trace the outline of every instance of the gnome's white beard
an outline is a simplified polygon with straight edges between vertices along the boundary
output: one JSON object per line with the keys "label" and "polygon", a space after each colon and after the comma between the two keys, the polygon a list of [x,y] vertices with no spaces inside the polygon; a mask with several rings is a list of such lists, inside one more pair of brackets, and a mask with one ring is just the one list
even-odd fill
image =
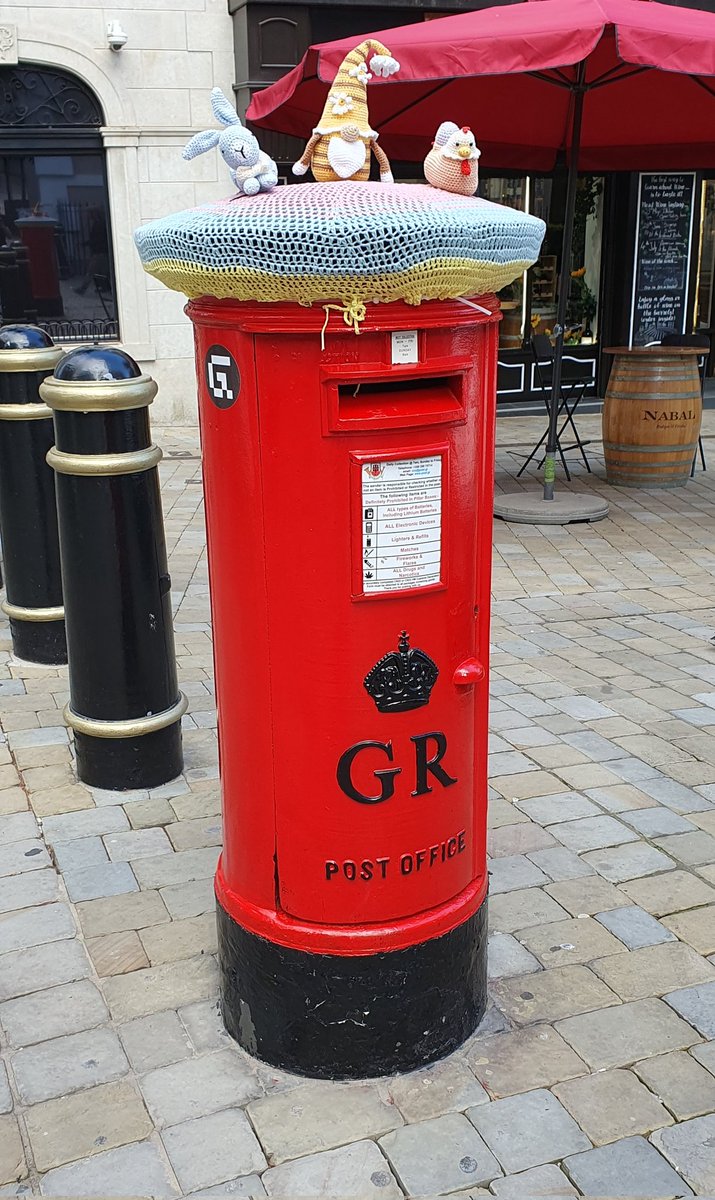
{"label": "gnome's white beard", "polygon": [[336,174],[342,179],[349,179],[365,165],[366,149],[364,142],[360,140],[351,143],[347,142],[339,135],[334,135],[329,138],[327,150],[328,162]]}

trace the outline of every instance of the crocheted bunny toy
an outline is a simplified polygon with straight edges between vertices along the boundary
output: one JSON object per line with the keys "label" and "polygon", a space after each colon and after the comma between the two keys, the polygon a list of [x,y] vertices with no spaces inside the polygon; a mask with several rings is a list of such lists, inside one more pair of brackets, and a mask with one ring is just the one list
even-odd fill
{"label": "crocheted bunny toy", "polygon": [[276,163],[261,150],[256,137],[243,126],[237,113],[219,88],[215,86],[211,93],[211,105],[214,116],[227,128],[220,130],[209,130],[196,134],[183,149],[182,158],[189,160],[217,146],[230,171],[231,177],[239,192],[246,195],[253,195],[261,191],[269,191],[276,187],[278,176]]}

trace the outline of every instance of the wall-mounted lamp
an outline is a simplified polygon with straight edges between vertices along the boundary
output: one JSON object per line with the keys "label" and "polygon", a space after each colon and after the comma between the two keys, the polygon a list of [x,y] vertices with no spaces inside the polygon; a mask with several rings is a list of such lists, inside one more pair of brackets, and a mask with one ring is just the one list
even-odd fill
{"label": "wall-mounted lamp", "polygon": [[121,24],[118,20],[113,20],[108,23],[107,28],[107,41],[111,50],[116,52],[121,50],[126,43],[128,39],[127,35],[124,31]]}

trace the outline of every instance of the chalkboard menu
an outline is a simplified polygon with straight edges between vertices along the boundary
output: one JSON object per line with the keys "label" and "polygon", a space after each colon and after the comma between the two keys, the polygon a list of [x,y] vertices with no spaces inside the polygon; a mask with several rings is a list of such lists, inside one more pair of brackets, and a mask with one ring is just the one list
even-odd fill
{"label": "chalkboard menu", "polygon": [[640,175],[635,263],[631,311],[630,345],[639,346],[660,340],[667,333],[683,333],[685,329],[693,222],[695,173],[655,173]]}

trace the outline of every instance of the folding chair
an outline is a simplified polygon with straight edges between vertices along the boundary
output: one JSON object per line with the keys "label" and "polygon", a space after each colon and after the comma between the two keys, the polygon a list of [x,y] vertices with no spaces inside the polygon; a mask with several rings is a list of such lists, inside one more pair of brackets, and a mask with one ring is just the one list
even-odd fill
{"label": "folding chair", "polygon": [[[584,447],[590,443],[581,439],[574,421],[574,414],[587,388],[593,384],[593,374],[588,363],[567,356],[562,359],[562,373],[558,414],[559,418],[565,411],[566,415],[557,432],[557,448],[567,480],[571,479],[565,457],[565,452],[578,448],[588,473],[591,469]],[[532,334],[531,345],[536,381],[541,392],[548,418],[551,410],[554,350],[549,337],[544,334]],[[548,437],[548,423],[547,429],[518,472],[519,477],[545,444]],[[571,429],[575,441],[564,447],[561,440],[568,425]]]}
{"label": "folding chair", "polygon": [[[660,344],[664,346],[702,348],[703,354],[698,359],[701,387],[701,392],[704,398],[704,390],[707,364],[711,347],[710,339],[706,334],[695,334],[686,335],[669,334],[662,337]],[[703,471],[707,470],[702,437],[698,437],[698,447]],[[697,451],[694,456],[690,475],[694,477],[697,458]]]}
{"label": "folding chair", "polygon": [[101,274],[94,274],[92,278],[96,294],[104,311],[106,318],[111,320],[114,316],[105,298],[105,293],[109,298],[110,304],[113,303],[113,294],[111,281],[109,275]]}

